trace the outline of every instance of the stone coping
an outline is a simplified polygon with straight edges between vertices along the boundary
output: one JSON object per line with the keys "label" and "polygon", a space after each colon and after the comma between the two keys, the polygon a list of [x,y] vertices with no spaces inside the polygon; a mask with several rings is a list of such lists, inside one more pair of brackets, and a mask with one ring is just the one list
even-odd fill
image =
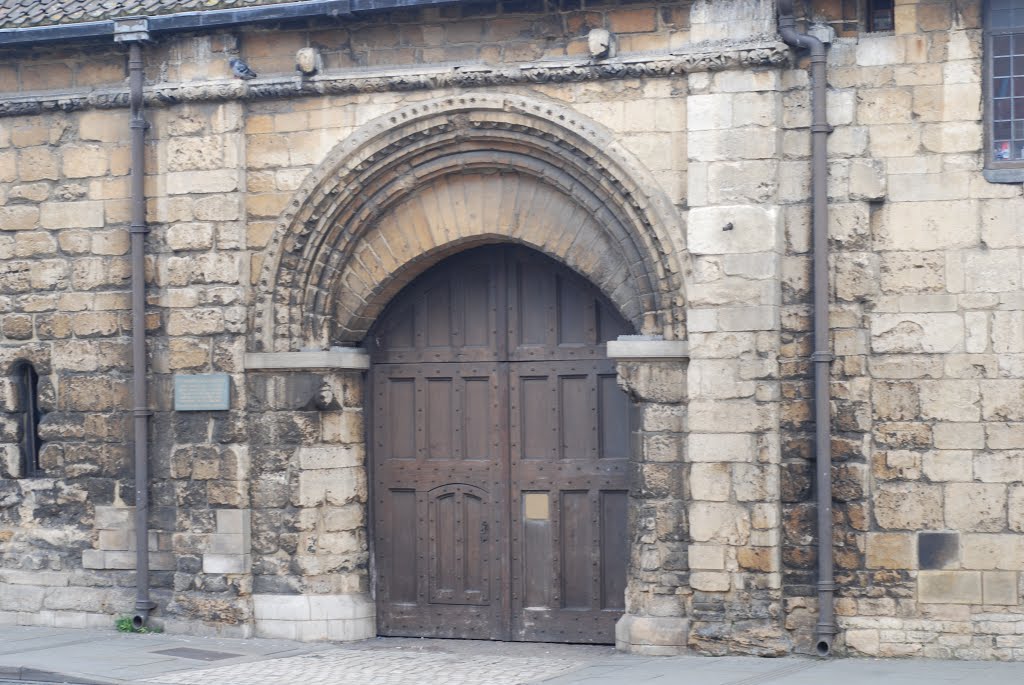
{"label": "stone coping", "polygon": [[370,365],[369,355],[363,349],[353,348],[337,348],[330,350],[290,352],[248,353],[244,355],[244,370],[281,369],[285,370],[334,369],[367,370]]}
{"label": "stone coping", "polygon": [[684,340],[637,339],[632,337],[607,342],[607,354],[609,358],[625,360],[637,359],[641,360],[676,359],[684,359],[689,358],[688,342]]}

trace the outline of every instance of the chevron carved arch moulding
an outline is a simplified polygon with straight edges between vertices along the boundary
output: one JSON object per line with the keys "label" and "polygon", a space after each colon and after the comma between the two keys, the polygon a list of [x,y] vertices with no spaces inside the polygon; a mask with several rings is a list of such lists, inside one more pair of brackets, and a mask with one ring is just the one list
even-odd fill
{"label": "chevron carved arch moulding", "polygon": [[568,265],[598,286],[640,331],[673,339],[685,338],[682,260],[684,235],[678,212],[645,169],[600,126],[561,106],[523,96],[474,94],[446,97],[410,106],[372,121],[337,146],[302,185],[282,215],[265,255],[252,316],[252,350],[281,352],[358,343],[391,297],[426,268],[452,253],[480,244],[510,242],[534,247]]}

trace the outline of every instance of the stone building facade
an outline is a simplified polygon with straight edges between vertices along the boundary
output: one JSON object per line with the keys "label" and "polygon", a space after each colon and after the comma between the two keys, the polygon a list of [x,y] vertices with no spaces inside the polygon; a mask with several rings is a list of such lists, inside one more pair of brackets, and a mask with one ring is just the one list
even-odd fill
{"label": "stone building facade", "polygon": [[[146,327],[150,389],[149,561],[155,621],[172,631],[352,641],[377,634],[368,459],[367,332],[399,291],[446,257],[478,245],[513,243],[547,254],[595,285],[642,337],[619,341],[618,378],[639,414],[632,443],[625,613],[616,632],[620,647],[645,653],[776,654],[813,651],[817,583],[811,366],[810,87],[805,58],[779,40],[775,5],[767,0],[619,3],[602,0],[509,0],[350,11],[152,33],[145,47]],[[867,31],[868,4],[814,2],[796,9],[828,43],[828,171],[834,544],[840,654],[987,659],[1024,659],[1024,197],[1014,149],[993,138],[995,59],[981,0],[910,0],[894,6],[888,31]],[[0,533],[0,623],[105,627],[132,609],[135,574],[130,337],[130,134],[124,45],[108,36],[18,43],[34,26],[108,20],[118,13],[83,0],[61,15],[37,15],[0,2]],[[197,374],[227,374],[231,407],[218,411],[175,411],[174,380]],[[1010,34],[1009,77],[1024,96],[1024,24]],[[123,3],[124,14],[150,14],[150,28],[190,3]],[[27,463],[26,429],[37,421],[38,462]],[[241,57],[259,77],[234,78],[232,57]],[[266,8],[274,2],[221,3]]]}

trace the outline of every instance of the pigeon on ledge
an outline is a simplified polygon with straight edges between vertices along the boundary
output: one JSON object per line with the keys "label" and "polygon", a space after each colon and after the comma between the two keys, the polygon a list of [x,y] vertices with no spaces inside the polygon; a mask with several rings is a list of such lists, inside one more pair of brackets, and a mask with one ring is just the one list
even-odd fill
{"label": "pigeon on ledge", "polygon": [[234,75],[238,78],[245,80],[253,79],[258,76],[247,64],[240,59],[236,58],[233,58],[228,61],[232,68]]}

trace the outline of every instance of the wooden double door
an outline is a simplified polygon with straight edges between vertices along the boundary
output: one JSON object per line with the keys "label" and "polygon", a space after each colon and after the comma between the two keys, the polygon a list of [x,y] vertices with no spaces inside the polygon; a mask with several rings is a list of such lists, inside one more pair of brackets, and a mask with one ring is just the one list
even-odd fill
{"label": "wooden double door", "polygon": [[628,555],[627,476],[630,448],[630,408],[627,396],[617,387],[614,365],[605,356],[604,343],[631,328],[591,284],[559,264],[529,249],[496,246],[471,250],[443,261],[402,291],[387,309],[368,338],[372,356],[371,488],[378,627],[380,635],[594,643],[614,643],[614,624],[623,612]]}

